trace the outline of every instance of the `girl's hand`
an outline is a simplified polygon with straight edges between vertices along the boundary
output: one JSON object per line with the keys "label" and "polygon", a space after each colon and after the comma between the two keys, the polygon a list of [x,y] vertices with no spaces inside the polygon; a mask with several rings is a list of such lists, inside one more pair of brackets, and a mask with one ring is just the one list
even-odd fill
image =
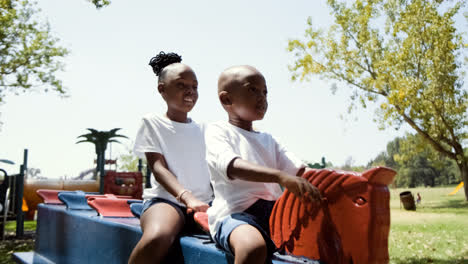
{"label": "girl's hand", "polygon": [[181,198],[181,200],[187,207],[187,213],[198,212],[206,212],[209,207],[209,205],[199,200],[193,196],[191,192],[185,192]]}
{"label": "girl's hand", "polygon": [[322,198],[319,190],[313,185],[304,178],[290,175],[286,174],[282,174],[280,178],[280,184],[286,188],[296,196],[300,198],[314,202],[321,202]]}

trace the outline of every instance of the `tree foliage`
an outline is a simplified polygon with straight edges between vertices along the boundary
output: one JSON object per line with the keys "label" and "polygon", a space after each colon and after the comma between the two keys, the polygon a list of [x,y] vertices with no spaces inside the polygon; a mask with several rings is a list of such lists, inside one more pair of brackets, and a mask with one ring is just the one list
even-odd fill
{"label": "tree foliage", "polygon": [[0,104],[4,99],[4,97],[8,91],[16,94],[30,90],[37,87],[41,87],[45,91],[51,89],[56,91],[60,94],[67,94],[61,82],[56,76],[56,72],[63,69],[63,65],[59,60],[68,53],[68,50],[58,45],[58,39],[51,35],[48,23],[42,23],[38,21],[37,16],[39,11],[33,2],[27,0],[23,1],[13,0],[0,0]]}
{"label": "tree foliage", "polygon": [[408,133],[403,137],[398,137],[387,144],[386,151],[382,152],[373,160],[369,162],[368,167],[379,166],[384,166],[392,168],[397,171],[397,176],[394,183],[396,187],[436,186],[459,183],[460,179],[460,173],[455,162],[448,158],[442,156],[440,152],[435,151],[430,145],[424,143],[424,139],[418,134],[413,135]]}
{"label": "tree foliage", "polygon": [[[467,138],[467,119],[468,93],[463,87],[464,65],[463,53],[466,49],[462,39],[464,35],[455,28],[454,18],[464,4],[464,1],[412,0],[384,0],[353,1],[349,4],[333,0],[327,0],[335,20],[333,25],[326,31],[314,29],[309,18],[305,40],[290,40],[288,49],[296,55],[296,61],[290,68],[293,73],[293,79],[307,80],[310,76],[317,75],[325,79],[343,82],[352,89],[353,109],[359,102],[364,108],[371,102],[377,102],[379,106],[376,115],[380,128],[391,127],[399,128],[404,122],[411,127],[435,149],[456,162],[465,181],[468,181],[468,156],[464,155],[463,143]],[[468,200],[468,186],[465,191]]]}
{"label": "tree foliage", "polygon": [[99,9],[110,4],[111,2],[107,0],[88,0],[90,1],[95,5],[97,9]]}
{"label": "tree foliage", "polygon": [[105,161],[105,152],[107,148],[108,143],[116,142],[114,143],[121,143],[114,138],[129,138],[123,135],[117,134],[117,131],[122,128],[115,128],[108,131],[99,131],[95,129],[89,128],[87,129],[91,132],[89,133],[78,136],[78,138],[84,138],[76,143],[82,143],[87,142],[95,144],[95,151],[97,155],[97,166],[96,171],[100,173],[100,193],[103,193],[104,181],[105,169],[104,171]]}

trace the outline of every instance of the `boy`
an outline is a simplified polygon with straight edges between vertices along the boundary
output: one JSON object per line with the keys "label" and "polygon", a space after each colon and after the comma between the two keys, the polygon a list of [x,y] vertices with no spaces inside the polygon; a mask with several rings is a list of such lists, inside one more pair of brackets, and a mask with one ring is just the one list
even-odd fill
{"label": "boy", "polygon": [[221,104],[228,114],[229,121],[210,124],[207,128],[205,133],[207,148],[207,158],[211,173],[215,196],[212,207],[208,211],[210,233],[217,244],[235,256],[235,263],[264,263],[269,255],[273,253],[275,247],[269,236],[269,217],[275,201],[282,193],[280,185],[286,188],[297,196],[310,201],[317,201],[321,200],[319,190],[303,178],[294,176],[301,176],[305,169],[303,163],[282,147],[276,141],[270,134],[254,131],[252,127],[252,121],[263,119],[267,109],[267,86],[263,76],[256,68],[249,66],[235,66],[224,71],[218,81],[218,94]]}

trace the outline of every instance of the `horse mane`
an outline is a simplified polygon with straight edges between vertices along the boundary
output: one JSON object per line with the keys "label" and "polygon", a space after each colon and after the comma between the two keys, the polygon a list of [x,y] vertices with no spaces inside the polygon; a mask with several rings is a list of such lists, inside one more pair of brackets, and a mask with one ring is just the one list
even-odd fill
{"label": "horse mane", "polygon": [[[277,247],[291,253],[307,256],[313,258],[319,258],[327,263],[348,263],[354,258],[361,259],[362,255],[356,252],[355,247],[349,245],[349,235],[347,239],[347,249],[343,248],[343,236],[340,232],[337,225],[340,221],[336,222],[332,217],[332,212],[337,204],[341,211],[343,205],[349,206],[354,205],[359,206],[366,204],[369,198],[365,195],[371,190],[384,190],[394,177],[396,171],[383,167],[376,167],[362,173],[327,169],[309,169],[301,176],[318,188],[322,196],[322,201],[318,203],[303,200],[287,190],[283,194],[276,202],[270,218],[270,226],[271,236]],[[368,245],[357,245],[359,253],[363,249],[368,250]],[[383,252],[388,249],[382,245]],[[373,195],[374,199],[372,204],[377,204]]]}
{"label": "horse mane", "polygon": [[312,184],[317,187],[324,198],[330,202],[336,199],[341,194],[355,190],[355,191],[359,191],[366,186],[368,182],[367,178],[363,177],[361,173],[344,171],[340,170],[320,169],[311,169],[304,173],[303,177],[307,179]]}

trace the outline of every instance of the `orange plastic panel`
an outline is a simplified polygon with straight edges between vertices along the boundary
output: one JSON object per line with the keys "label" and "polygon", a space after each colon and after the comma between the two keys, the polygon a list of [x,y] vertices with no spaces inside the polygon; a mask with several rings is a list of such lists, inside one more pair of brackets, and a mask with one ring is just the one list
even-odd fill
{"label": "orange plastic panel", "polygon": [[379,263],[388,263],[388,237],[390,226],[389,191],[386,185],[390,183],[395,175],[395,171],[381,166],[367,171],[362,174],[354,172],[336,171],[325,169],[313,169],[306,172],[303,177],[316,186],[321,192],[324,200],[320,203],[303,202],[287,190],[275,204],[270,220],[271,236],[277,247],[282,248],[291,254],[304,256],[313,259],[319,259],[327,263],[358,263],[362,264]]}
{"label": "orange plastic panel", "polygon": [[106,198],[100,197],[93,197],[88,199],[88,204],[97,211],[99,215],[106,217],[134,217],[130,210],[130,206],[127,202],[127,199]]}
{"label": "orange plastic panel", "polygon": [[48,204],[64,204],[58,198],[58,193],[63,190],[55,190],[43,189],[40,189],[36,190],[36,192],[39,196],[39,197],[43,199],[43,203]]}
{"label": "orange plastic panel", "polygon": [[142,199],[143,187],[142,183],[143,181],[143,177],[141,172],[125,172],[107,171],[105,178],[104,185],[104,193],[108,193],[118,195],[125,195],[130,196],[136,199]]}

